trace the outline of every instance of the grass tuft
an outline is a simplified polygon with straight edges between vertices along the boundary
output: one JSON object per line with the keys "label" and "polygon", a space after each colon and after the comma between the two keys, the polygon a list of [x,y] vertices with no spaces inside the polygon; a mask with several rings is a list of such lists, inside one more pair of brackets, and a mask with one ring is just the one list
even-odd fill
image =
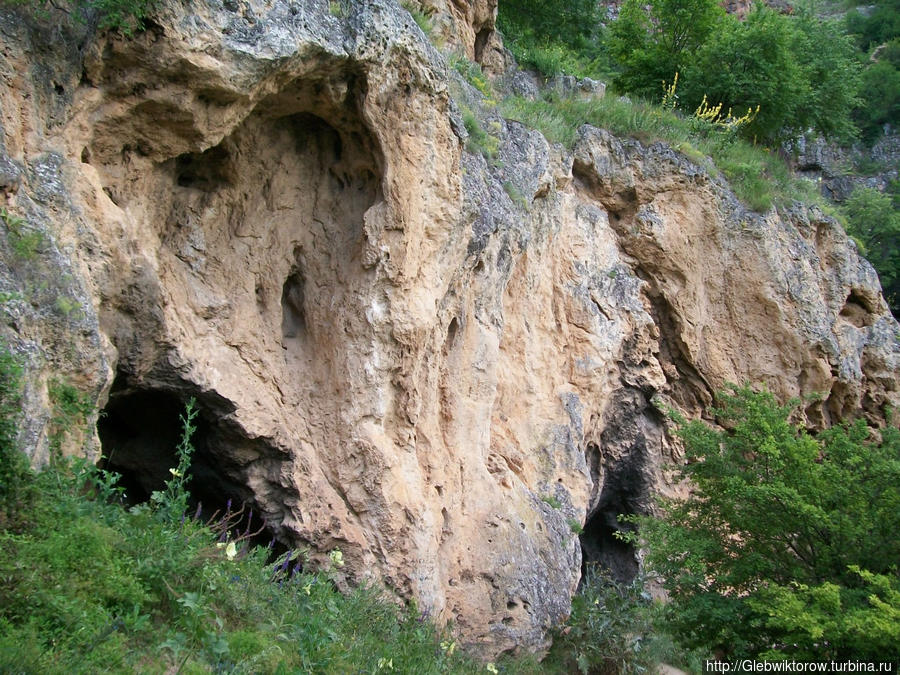
{"label": "grass tuft", "polygon": [[601,99],[586,100],[549,95],[534,101],[519,97],[509,97],[499,104],[503,115],[541,131],[548,140],[573,148],[579,125],[588,124],[607,129],[616,135],[631,137],[646,143],[661,141],[668,143],[688,158],[715,176],[719,170],[729,182],[739,199],[756,211],[765,212],[775,205],[786,205],[797,199],[818,203],[823,200],[809,181],[793,177],[786,163],[778,156],[767,149],[738,139],[732,134],[724,133],[696,119],[686,119],[657,105],[608,96]]}

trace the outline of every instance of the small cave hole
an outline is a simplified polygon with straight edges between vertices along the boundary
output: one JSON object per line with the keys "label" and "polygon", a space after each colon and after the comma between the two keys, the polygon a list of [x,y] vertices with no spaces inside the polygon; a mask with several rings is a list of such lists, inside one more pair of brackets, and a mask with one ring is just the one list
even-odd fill
{"label": "small cave hole", "polygon": [[233,168],[230,153],[220,144],[201,153],[188,153],[181,155],[175,159],[175,182],[179,187],[195,189],[208,192],[232,184]]}
{"label": "small cave hole", "polygon": [[582,575],[583,580],[590,567],[599,567],[606,570],[617,581],[627,583],[635,578],[639,570],[637,554],[633,545],[620,539],[616,534],[633,529],[630,524],[620,522],[619,516],[641,512],[641,496],[646,487],[641,477],[639,462],[625,461],[604,469],[602,455],[598,443],[588,443],[586,455],[593,486],[591,500],[596,505],[586,520],[580,539],[583,554]]}
{"label": "small cave hole", "polygon": [[81,157],[81,162],[85,164],[91,164],[92,155],[89,147],[85,146],[82,150]]}
{"label": "small cave hole", "polygon": [[483,28],[476,34],[474,46],[474,58],[476,63],[482,64],[484,57],[484,51],[493,33],[493,29],[485,27]]}
{"label": "small cave hole", "polygon": [[861,294],[854,290],[851,290],[840,313],[840,316],[855,326],[860,328],[871,325],[873,321],[873,309],[867,299]]}
{"label": "small cave hole", "polygon": [[281,302],[282,306],[282,333],[285,340],[291,340],[304,339],[307,334],[307,329],[305,305],[305,279],[301,269],[295,266],[284,283]]}
{"label": "small cave hole", "polygon": [[458,319],[454,317],[451,321],[448,327],[446,340],[446,344],[451,347],[453,346],[458,330],[459,324]]}
{"label": "small cave hole", "polygon": [[[102,450],[101,468],[120,474],[119,486],[124,488],[123,503],[130,506],[148,502],[153,492],[166,490],[165,484],[178,461],[176,449],[181,437],[180,416],[184,414],[186,399],[176,393],[159,389],[126,386],[120,374],[114,383],[107,403],[98,420],[97,428]],[[249,492],[223,470],[223,458],[214,451],[214,429],[201,405],[195,422],[196,430],[190,440],[195,450],[188,470],[189,516],[193,515],[203,522],[222,523],[226,517],[233,535],[244,535],[256,544],[266,545],[273,538],[259,514],[253,515],[253,504],[248,501]]]}
{"label": "small cave hole", "polygon": [[634,546],[617,538],[616,533],[626,529],[618,521],[618,517],[621,512],[618,508],[606,508],[597,511],[588,519],[580,536],[583,556],[582,571],[582,580],[586,575],[590,566],[596,566],[607,570],[616,581],[629,584],[638,574],[638,562]]}

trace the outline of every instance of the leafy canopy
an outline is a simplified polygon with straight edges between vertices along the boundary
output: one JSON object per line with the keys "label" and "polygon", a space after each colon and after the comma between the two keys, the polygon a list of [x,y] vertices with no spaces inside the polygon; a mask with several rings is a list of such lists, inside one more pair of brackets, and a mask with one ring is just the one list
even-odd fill
{"label": "leafy canopy", "polygon": [[870,439],[871,432],[863,422],[834,428],[813,437],[788,422],[793,405],[779,406],[771,395],[733,386],[720,396],[719,407],[713,411],[724,430],[715,429],[699,421],[681,422],[679,434],[685,444],[688,462],[681,472],[695,487],[688,499],[663,501],[664,519],[638,518],[641,544],[648,549],[647,567],[662,579],[670,597],[665,613],[668,626],[684,646],[721,651],[730,657],[897,659],[900,654],[900,580],[897,569],[900,551],[900,435],[895,428],[883,429],[880,443]]}
{"label": "leafy canopy", "polygon": [[882,193],[874,189],[858,187],[843,205],[842,211],[847,221],[847,231],[863,245],[865,255],[878,272],[885,296],[895,314],[900,314],[900,212],[895,207],[890,195]]}
{"label": "leafy canopy", "polygon": [[858,101],[859,71],[855,47],[840,25],[803,12],[791,18],[758,4],[743,22],[725,13],[715,0],[651,0],[648,5],[638,0],[626,0],[616,21],[610,25],[610,52],[623,69],[614,82],[619,89],[654,101],[660,97],[663,84],[672,82],[676,72],[682,76],[681,109],[689,112],[697,108],[705,96],[714,105],[722,102],[724,110],[732,108],[737,116],[760,105],[760,114],[744,131],[745,136],[772,143],[812,128],[830,137],[850,138],[856,131],[850,116]]}

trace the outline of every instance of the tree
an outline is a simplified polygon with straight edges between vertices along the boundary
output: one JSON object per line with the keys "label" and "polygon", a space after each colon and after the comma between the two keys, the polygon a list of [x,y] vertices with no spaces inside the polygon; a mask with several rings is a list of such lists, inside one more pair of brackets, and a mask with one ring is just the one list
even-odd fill
{"label": "tree", "polygon": [[713,104],[722,103],[725,109],[731,108],[739,115],[760,105],[760,111],[754,120],[744,131],[745,135],[766,140],[775,139],[796,117],[802,101],[808,94],[809,84],[792,51],[795,36],[789,24],[776,12],[758,5],[743,22],[730,16],[719,24],[719,28],[702,46],[693,60],[683,71],[683,97],[685,107],[695,108],[705,95]]}
{"label": "tree", "polygon": [[698,421],[681,421],[679,434],[686,446],[687,464],[680,471],[694,486],[687,499],[663,501],[664,518],[638,518],[640,543],[647,549],[646,566],[661,578],[670,598],[665,611],[667,624],[683,645],[719,651],[729,657],[899,659],[900,649],[900,578],[897,567],[900,551],[900,435],[895,428],[882,429],[879,443],[871,439],[873,432],[862,422],[836,427],[813,437],[787,422],[794,405],[778,406],[772,395],[732,386],[718,398],[720,406],[712,411],[723,430]]}
{"label": "tree", "polygon": [[623,68],[623,72],[615,79],[616,86],[623,90],[657,100],[661,94],[663,82],[673,82],[675,73],[682,70],[691,60],[691,56],[715,30],[725,15],[717,0],[650,0],[648,12],[643,0],[625,0],[617,20],[610,25],[610,52]]}
{"label": "tree", "polygon": [[519,36],[527,32],[549,41],[576,47],[581,40],[591,37],[598,27],[597,3],[592,0],[502,0],[499,15],[502,29],[505,33]]}
{"label": "tree", "polygon": [[640,0],[626,0],[618,19],[611,25],[610,51],[624,69],[614,82],[620,89],[654,100],[660,98],[662,81],[672,82],[676,72],[680,73],[682,111],[693,112],[705,97],[712,106],[722,103],[724,112],[731,108],[737,117],[759,106],[755,120],[741,131],[746,137],[774,144],[812,128],[827,136],[848,139],[856,132],[850,115],[858,102],[859,66],[853,43],[836,22],[825,21],[803,12],[792,18],[758,4],[742,22],[723,13],[716,3],[705,0],[651,0],[648,14]]}
{"label": "tree", "polygon": [[895,315],[900,315],[900,212],[895,208],[890,196],[870,188],[857,188],[846,201],[841,209],[847,220],[847,231],[863,245],[862,252],[878,272],[885,296]]}

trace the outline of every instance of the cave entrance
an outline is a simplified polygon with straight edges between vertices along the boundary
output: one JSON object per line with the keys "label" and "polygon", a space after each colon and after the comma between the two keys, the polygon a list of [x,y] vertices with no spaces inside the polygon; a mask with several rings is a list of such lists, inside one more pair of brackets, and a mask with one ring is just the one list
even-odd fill
{"label": "cave entrance", "polygon": [[595,505],[590,512],[580,537],[582,552],[582,582],[591,567],[597,567],[605,571],[617,582],[630,583],[639,573],[639,563],[635,546],[620,539],[616,533],[634,531],[634,526],[619,520],[620,515],[630,515],[643,512],[641,506],[646,492],[645,479],[640,470],[640,462],[636,461],[642,453],[633,453],[615,462],[604,463],[601,471],[600,451],[597,445],[590,444],[587,453],[595,486],[599,491],[599,496],[595,497]]}
{"label": "cave entrance", "polygon": [[[109,400],[99,417],[97,428],[103,455],[100,466],[121,475],[119,485],[125,489],[123,500],[127,506],[148,502],[153,491],[165,490],[165,483],[171,476],[170,469],[177,465],[176,449],[180,440],[182,427],[180,416],[184,413],[187,397],[175,392],[160,389],[128,386],[123,376],[118,376],[110,393]],[[199,413],[194,421],[196,428],[191,440],[196,452],[192,456],[187,487],[190,493],[189,510],[204,521],[244,509],[240,516],[235,518],[232,530],[249,533],[260,530],[255,543],[268,543],[270,536],[259,517],[250,518],[251,503],[245,504],[249,492],[226,471],[227,459],[215,452],[217,434],[211,414],[198,402]]]}
{"label": "cave entrance", "polygon": [[598,567],[606,571],[616,582],[629,583],[638,575],[639,565],[634,545],[617,538],[616,533],[631,530],[629,526],[618,521],[619,514],[628,513],[612,503],[608,503],[605,507],[599,509],[588,519],[580,536],[582,551],[582,579],[584,579],[591,567]]}

